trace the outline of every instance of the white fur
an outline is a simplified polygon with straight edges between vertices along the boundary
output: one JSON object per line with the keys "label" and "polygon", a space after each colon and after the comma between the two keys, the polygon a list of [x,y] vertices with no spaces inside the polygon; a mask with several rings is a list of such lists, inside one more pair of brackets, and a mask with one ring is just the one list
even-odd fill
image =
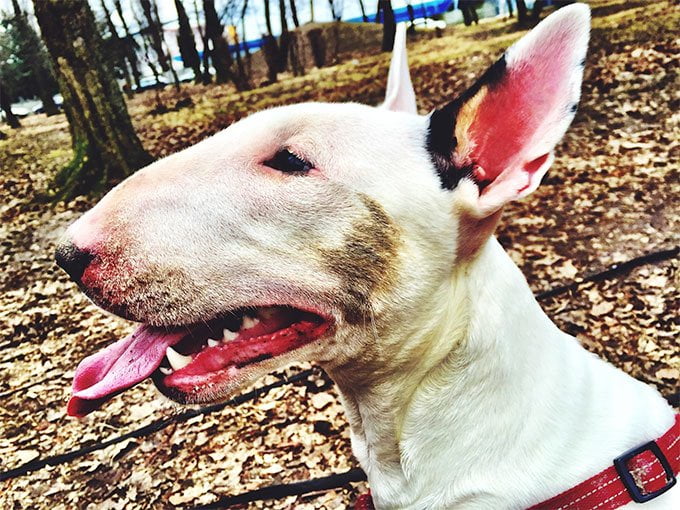
{"label": "white fur", "polygon": [[[442,189],[427,147],[428,117],[352,104],[304,104],[260,112],[189,149],[152,164],[120,185],[69,229],[69,238],[80,248],[96,252],[102,280],[86,283],[99,303],[118,298],[137,319],[163,326],[198,322],[243,305],[289,304],[322,311],[335,319],[335,335],[242,371],[226,386],[215,390],[214,398],[224,398],[269,371],[299,358],[319,362],[337,383],[350,421],[353,450],[366,473],[378,509],[523,509],[555,495],[611,465],[612,459],[630,448],[660,436],[672,423],[674,413],[657,392],[583,350],[575,339],[559,331],[538,306],[523,276],[493,237],[483,242],[475,257],[457,258],[463,219],[456,204],[468,203],[473,183],[465,179],[452,191]],[[363,323],[350,323],[342,309],[343,279],[363,277],[338,273],[334,254],[353,254],[358,244],[370,254],[383,248],[360,234],[389,230],[394,249],[379,285],[366,300],[368,313]],[[283,146],[306,158],[316,168],[307,176],[286,176],[262,164]],[[680,489],[676,488],[643,508],[670,510],[680,508]],[[557,22],[583,18],[582,7],[561,9]],[[520,42],[513,52],[535,51],[535,45]],[[376,206],[386,214],[389,226],[376,220]],[[364,268],[369,272],[376,258],[367,257]],[[551,150],[560,135],[540,150]]]}
{"label": "white fur", "polygon": [[409,71],[406,47],[407,31],[406,23],[399,23],[397,27],[386,89],[386,98],[382,106],[390,110],[397,111],[402,111],[408,113],[417,113],[416,98],[413,88]]}

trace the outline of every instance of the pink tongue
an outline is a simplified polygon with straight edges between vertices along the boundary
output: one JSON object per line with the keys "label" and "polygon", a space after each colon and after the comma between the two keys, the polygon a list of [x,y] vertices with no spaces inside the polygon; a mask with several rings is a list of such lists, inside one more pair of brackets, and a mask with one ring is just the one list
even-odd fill
{"label": "pink tongue", "polygon": [[67,412],[70,416],[82,417],[95,410],[116,394],[135,385],[151,375],[161,362],[168,346],[176,344],[186,333],[174,332],[170,333],[141,324],[131,335],[84,359],[77,368],[73,383],[73,395],[68,403]]}

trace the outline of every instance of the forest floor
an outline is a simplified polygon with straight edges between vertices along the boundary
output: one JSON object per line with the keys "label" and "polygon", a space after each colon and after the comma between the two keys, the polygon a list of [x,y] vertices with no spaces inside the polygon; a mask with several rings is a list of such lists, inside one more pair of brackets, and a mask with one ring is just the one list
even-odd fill
{"label": "forest floor", "polygon": [[[679,175],[680,161],[679,39],[680,10],[669,1],[593,1],[593,29],[580,108],[574,123],[557,150],[557,158],[539,191],[506,210],[497,235],[538,294],[641,255],[680,245]],[[51,205],[40,200],[53,175],[72,155],[65,116],[25,118],[24,127],[0,142],[1,238],[0,311],[0,470],[5,471],[42,458],[69,452],[183,412],[159,397],[148,381],[117,397],[82,421],[66,417],[65,408],[75,367],[82,358],[130,332],[131,324],[96,309],[53,264],[54,244],[67,225],[95,202],[92,197]],[[349,446],[347,423],[332,384],[318,371],[302,380],[273,389],[255,399],[194,418],[0,483],[0,508],[109,509],[185,507],[213,502],[219,497],[277,483],[297,481],[344,471],[356,465]],[[636,377],[654,385],[668,398],[677,393],[680,376],[678,261],[677,256],[540,301],[551,318],[586,347]],[[130,102],[131,115],[146,148],[158,157],[191,145],[253,111],[271,106],[307,100],[381,102],[389,56],[366,53],[339,65],[314,71],[301,78],[285,77],[277,84],[240,94],[227,87],[185,86],[182,92],[193,99],[193,107],[154,115],[155,93],[146,93]],[[412,74],[422,113],[453,98],[522,34],[510,22],[492,21],[468,28],[457,25],[441,38],[418,40],[409,46]],[[252,508],[346,508],[366,486],[360,482],[335,490],[251,504]],[[260,381],[261,386],[308,368],[300,364]],[[180,98],[171,89],[160,94],[165,105]]]}

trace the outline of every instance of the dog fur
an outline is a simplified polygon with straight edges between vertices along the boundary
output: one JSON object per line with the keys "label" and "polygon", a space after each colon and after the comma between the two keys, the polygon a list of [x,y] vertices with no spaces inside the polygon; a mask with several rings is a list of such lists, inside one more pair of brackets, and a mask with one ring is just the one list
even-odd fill
{"label": "dog fur", "polygon": [[[508,50],[504,58],[462,97],[430,115],[418,116],[400,30],[384,105],[377,108],[356,104],[300,104],[259,112],[190,148],[152,164],[123,182],[67,231],[69,242],[96,255],[80,282],[97,304],[129,318],[159,326],[196,323],[238,307],[282,303],[323,312],[335,320],[330,334],[293,352],[249,366],[209,397],[221,400],[265,374],[298,359],[320,363],[337,384],[350,422],[353,451],[367,475],[377,509],[524,509],[570,488],[610,465],[614,456],[661,435],[673,422],[674,412],[657,392],[585,351],[574,338],[560,332],[539,307],[520,271],[492,235],[503,206],[534,191],[553,160],[553,149],[572,120],[578,98],[588,36],[588,7],[579,5],[562,8]],[[303,157],[315,167],[306,175],[285,175],[262,164],[283,147]],[[648,509],[680,509],[680,488],[644,505]]]}

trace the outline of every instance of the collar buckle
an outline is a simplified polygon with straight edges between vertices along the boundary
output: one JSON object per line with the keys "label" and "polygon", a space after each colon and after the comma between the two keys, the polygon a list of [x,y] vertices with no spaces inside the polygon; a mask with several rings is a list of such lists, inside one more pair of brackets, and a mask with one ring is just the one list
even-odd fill
{"label": "collar buckle", "polygon": [[[619,476],[632,499],[638,503],[643,503],[653,499],[659,496],[667,491],[676,484],[677,481],[669,462],[660,448],[655,441],[651,441],[628,451],[614,460],[614,465]],[[628,467],[628,462],[645,451],[653,454],[659,462],[665,472],[666,484],[659,489],[648,492],[643,487],[639,487],[633,475]]]}

